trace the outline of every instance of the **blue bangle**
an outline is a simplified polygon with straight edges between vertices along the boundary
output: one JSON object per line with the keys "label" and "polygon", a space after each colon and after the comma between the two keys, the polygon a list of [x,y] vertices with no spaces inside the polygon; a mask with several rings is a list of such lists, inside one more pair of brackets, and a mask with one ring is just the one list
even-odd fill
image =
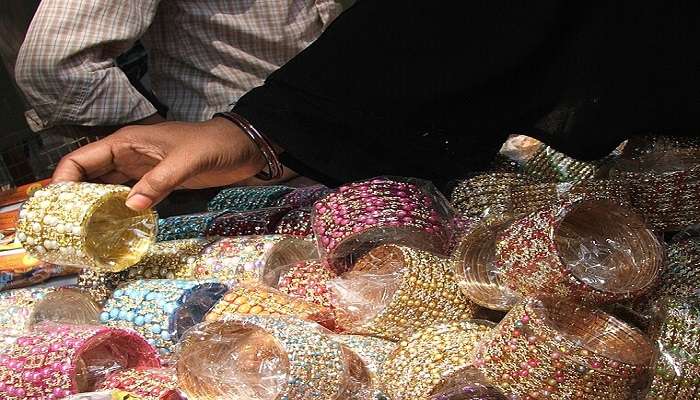
{"label": "blue bangle", "polygon": [[208,211],[219,211],[223,210],[232,211],[250,211],[268,207],[276,206],[279,202],[281,198],[295,189],[284,186],[258,186],[256,187],[233,187],[222,190],[208,203]]}

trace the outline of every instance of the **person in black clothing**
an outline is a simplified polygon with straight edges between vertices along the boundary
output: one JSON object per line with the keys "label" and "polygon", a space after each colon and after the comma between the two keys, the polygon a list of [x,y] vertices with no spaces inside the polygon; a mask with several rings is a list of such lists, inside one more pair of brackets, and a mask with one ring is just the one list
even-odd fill
{"label": "person in black clothing", "polygon": [[[249,92],[231,109],[273,142],[283,164],[329,185],[385,174],[422,177],[439,184],[485,167],[510,133],[527,133],[569,155],[583,159],[599,159],[632,135],[653,132],[675,135],[696,134],[700,103],[700,56],[697,47],[699,35],[692,7],[676,2],[591,2],[579,4],[549,0],[534,2],[505,1],[453,2],[397,0],[361,0],[338,18],[316,42],[269,77],[264,85]],[[55,181],[91,179],[115,184],[139,178],[126,205],[138,209],[157,203],[176,187],[206,187],[230,184],[259,173],[266,163],[258,147],[236,124],[219,117],[198,124],[171,122],[150,126],[127,127],[108,138],[82,148],[64,158],[54,174]]]}

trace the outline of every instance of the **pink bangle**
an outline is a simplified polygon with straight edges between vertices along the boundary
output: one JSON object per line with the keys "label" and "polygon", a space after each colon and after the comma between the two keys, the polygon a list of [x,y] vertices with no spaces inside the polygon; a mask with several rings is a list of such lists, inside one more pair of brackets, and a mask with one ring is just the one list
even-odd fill
{"label": "pink bangle", "polygon": [[178,389],[176,373],[175,369],[163,368],[139,368],[133,369],[122,370],[109,375],[99,389],[119,389],[133,394],[143,400],[179,400],[183,399]]}
{"label": "pink bangle", "polygon": [[160,363],[156,350],[134,331],[89,325],[67,325],[51,323],[43,323],[36,326],[30,334],[18,337],[15,342],[3,349],[3,353],[0,357],[0,397],[4,400],[35,399],[56,399],[66,397],[72,394],[93,390],[95,373],[106,373],[114,370],[115,365],[122,368],[145,367],[159,367]]}

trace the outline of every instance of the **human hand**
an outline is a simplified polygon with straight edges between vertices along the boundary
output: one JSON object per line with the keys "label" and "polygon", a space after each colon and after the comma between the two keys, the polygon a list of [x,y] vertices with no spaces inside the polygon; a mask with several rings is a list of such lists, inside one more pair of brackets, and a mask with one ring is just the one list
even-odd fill
{"label": "human hand", "polygon": [[136,179],[140,179],[132,189],[125,204],[132,209],[142,210],[158,203],[176,188],[201,188],[227,185],[249,178],[259,172],[266,164],[264,157],[250,138],[234,124],[222,118],[215,118],[209,121],[198,123],[172,122],[140,126],[128,126],[101,140],[82,147],[64,157],[57,166],[53,176],[53,182],[90,180],[105,183],[119,184]]}

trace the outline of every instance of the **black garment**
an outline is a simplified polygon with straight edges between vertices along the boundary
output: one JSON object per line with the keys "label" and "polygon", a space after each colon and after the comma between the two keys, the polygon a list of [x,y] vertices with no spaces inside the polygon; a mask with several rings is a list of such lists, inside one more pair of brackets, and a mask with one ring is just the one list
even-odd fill
{"label": "black garment", "polygon": [[305,50],[240,100],[234,109],[285,150],[284,163],[329,184],[385,174],[424,177],[439,184],[482,168],[491,160],[509,133],[523,133],[535,136],[574,157],[590,159],[603,157],[630,135],[659,131],[668,134],[687,134],[698,123],[690,117],[700,116],[698,31],[692,7],[674,3],[624,1],[574,5],[552,0],[529,2],[495,0],[480,2],[389,0],[362,0],[339,17],[315,43]]}

